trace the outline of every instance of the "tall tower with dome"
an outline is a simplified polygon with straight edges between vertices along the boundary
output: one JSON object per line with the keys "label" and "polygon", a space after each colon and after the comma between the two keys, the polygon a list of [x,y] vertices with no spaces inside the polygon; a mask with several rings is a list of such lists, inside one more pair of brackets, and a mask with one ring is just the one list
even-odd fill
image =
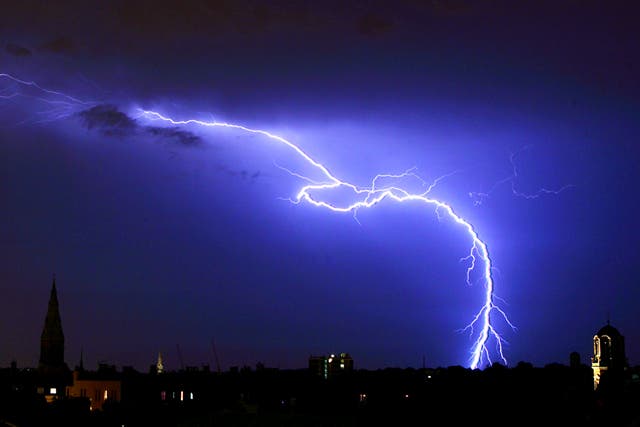
{"label": "tall tower with dome", "polygon": [[625,345],[624,336],[614,327],[607,320],[607,324],[600,329],[593,338],[593,355],[591,359],[593,374],[594,390],[596,390],[601,386],[603,382],[612,382],[623,377],[624,372],[628,365],[625,350]]}

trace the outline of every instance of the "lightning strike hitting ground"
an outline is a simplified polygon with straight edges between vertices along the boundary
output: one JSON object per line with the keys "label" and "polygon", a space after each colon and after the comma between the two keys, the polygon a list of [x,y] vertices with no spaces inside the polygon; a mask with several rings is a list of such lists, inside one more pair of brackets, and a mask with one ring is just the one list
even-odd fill
{"label": "lightning strike hitting ground", "polygon": [[[473,226],[455,212],[451,206],[440,200],[428,196],[431,191],[444,176],[437,179],[421,193],[412,193],[400,187],[392,185],[378,187],[378,181],[383,178],[395,179],[409,177],[419,178],[412,169],[400,174],[380,174],[375,176],[368,187],[363,187],[341,180],[332,174],[327,167],[315,160],[296,145],[284,138],[264,130],[250,128],[240,125],[223,122],[199,120],[195,119],[175,120],[156,111],[146,110],[139,110],[140,116],[152,120],[158,120],[174,126],[195,125],[207,127],[219,127],[236,129],[242,131],[262,135],[286,145],[296,152],[302,158],[322,173],[326,180],[322,182],[311,181],[300,175],[291,172],[294,176],[305,179],[310,183],[302,187],[291,201],[295,203],[307,202],[315,206],[325,208],[334,212],[350,212],[355,214],[360,208],[371,208],[387,198],[400,203],[414,201],[433,206],[439,215],[443,212],[463,228],[471,239],[471,245],[468,255],[462,259],[470,262],[467,271],[467,283],[471,285],[471,273],[480,265],[485,288],[483,304],[472,320],[463,330],[469,330],[473,336],[475,327],[479,328],[478,336],[472,346],[469,366],[473,369],[478,368],[482,362],[492,363],[488,344],[490,339],[494,338],[498,355],[503,362],[508,363],[503,353],[503,339],[491,323],[491,315],[495,312],[499,313],[511,327],[515,329],[504,312],[494,303],[494,283],[492,275],[492,262],[485,242],[481,240]],[[314,197],[315,192],[340,188],[346,188],[361,199],[349,204],[339,205]]]}
{"label": "lightning strike hitting ground", "polygon": [[[230,123],[192,119],[177,120],[155,111],[140,109],[136,118],[152,121],[159,121],[172,126],[182,126],[193,125],[214,128],[229,128],[248,133],[258,134],[289,147],[297,155],[323,175],[322,180],[312,180],[298,173],[276,165],[290,174],[307,182],[290,201],[297,204],[304,202],[335,212],[351,213],[355,216],[360,208],[370,208],[387,199],[400,203],[409,202],[416,202],[433,207],[439,218],[448,217],[461,227],[470,239],[469,253],[460,260],[467,262],[466,281],[470,286],[472,272],[480,269],[484,287],[484,297],[480,308],[462,331],[468,331],[473,340],[470,352],[469,367],[473,369],[479,368],[483,364],[492,364],[492,359],[489,345],[493,340],[498,356],[502,362],[507,363],[503,350],[504,341],[492,323],[492,316],[498,314],[511,328],[515,329],[503,310],[495,304],[494,283],[492,275],[492,263],[486,243],[481,239],[472,224],[457,214],[451,206],[445,202],[429,196],[439,181],[452,174],[440,177],[428,185],[411,169],[399,174],[380,174],[374,177],[369,186],[363,187],[342,180],[332,174],[327,167],[313,158],[291,141],[267,131]],[[19,79],[7,74],[0,74],[0,81],[7,80],[11,85],[0,88],[0,98],[11,99],[21,96],[34,98],[40,101],[58,107],[50,112],[49,120],[62,119],[98,103],[86,102],[57,91],[45,89],[34,82]],[[356,198],[355,202],[341,204],[328,202],[317,195],[327,192],[327,190],[349,190]],[[401,181],[404,177],[418,179],[426,189],[418,193],[413,193],[402,187]],[[23,93],[15,86],[39,90],[39,95]],[[381,185],[382,181],[396,181],[396,185]],[[473,338],[477,332],[477,338]]]}

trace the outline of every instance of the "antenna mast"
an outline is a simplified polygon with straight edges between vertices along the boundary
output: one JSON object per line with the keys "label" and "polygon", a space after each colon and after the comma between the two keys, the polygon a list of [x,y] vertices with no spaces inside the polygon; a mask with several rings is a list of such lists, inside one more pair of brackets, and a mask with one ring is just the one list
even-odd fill
{"label": "antenna mast", "polygon": [[218,355],[215,344],[214,340],[212,338],[211,343],[211,345],[213,353],[215,358],[216,368],[218,373],[222,372],[221,371]]}
{"label": "antenna mast", "polygon": [[179,344],[177,344],[177,351],[179,359],[179,363],[180,363],[181,370],[184,370],[184,364],[182,355],[181,350]]}

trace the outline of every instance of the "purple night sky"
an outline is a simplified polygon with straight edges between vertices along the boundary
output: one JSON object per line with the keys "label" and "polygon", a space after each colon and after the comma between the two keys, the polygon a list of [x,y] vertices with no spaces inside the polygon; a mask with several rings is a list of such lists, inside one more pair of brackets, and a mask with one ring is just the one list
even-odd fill
{"label": "purple night sky", "polygon": [[[167,369],[179,369],[178,346],[185,365],[214,364],[213,340],[223,368],[261,363],[271,367],[303,368],[310,354],[350,352],[357,368],[418,367],[467,365],[473,341],[464,329],[481,306],[483,282],[465,282],[470,236],[425,204],[387,201],[353,215],[288,201],[308,182],[282,168],[316,179],[315,170],[282,145],[260,135],[229,129],[161,125],[140,116],[139,108],[159,111],[176,119],[219,120],[268,131],[290,140],[341,179],[366,187],[378,173],[398,174],[411,168],[428,183],[448,174],[429,195],[445,202],[470,223],[487,246],[494,268],[495,300],[517,329],[513,330],[493,311],[495,326],[503,336],[507,362],[566,363],[574,350],[589,364],[592,337],[608,320],[625,336],[629,363],[640,364],[639,227],[640,140],[640,28],[631,2],[549,1],[398,1],[312,2],[196,0],[182,2],[136,1],[50,3],[23,1],[4,6],[0,19],[0,72],[87,101],[70,107],[41,100],[63,99],[0,76],[0,365],[36,366],[52,276],[55,272],[69,367],[77,365],[82,350],[87,368],[103,362],[146,370],[161,351]],[[421,191],[416,179],[407,181],[411,191]]]}

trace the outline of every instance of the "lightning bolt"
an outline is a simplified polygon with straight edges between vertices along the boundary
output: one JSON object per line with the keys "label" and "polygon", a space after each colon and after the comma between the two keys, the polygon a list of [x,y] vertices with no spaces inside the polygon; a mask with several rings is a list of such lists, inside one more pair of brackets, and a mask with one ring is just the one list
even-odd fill
{"label": "lightning bolt", "polygon": [[[504,311],[495,303],[494,282],[492,275],[492,263],[486,243],[481,239],[472,224],[457,214],[449,204],[430,196],[432,190],[446,175],[438,178],[422,192],[414,193],[396,185],[379,185],[379,181],[386,179],[397,181],[402,178],[413,177],[424,181],[411,169],[399,174],[377,174],[368,186],[362,187],[340,179],[331,173],[327,167],[313,158],[294,143],[280,136],[267,131],[225,122],[190,119],[178,120],[152,110],[138,109],[138,117],[161,122],[174,126],[194,125],[212,128],[230,128],[249,133],[262,135],[285,145],[321,173],[323,180],[312,180],[288,170],[292,175],[305,180],[309,183],[301,187],[291,202],[298,204],[303,202],[335,212],[356,214],[359,209],[372,208],[386,199],[401,203],[415,201],[434,207],[439,216],[443,215],[450,218],[466,232],[472,243],[467,256],[461,259],[469,262],[466,274],[467,283],[471,286],[471,275],[477,268],[481,268],[484,285],[484,302],[468,325],[462,331],[468,330],[473,334],[475,328],[479,329],[477,337],[472,345],[469,365],[472,370],[478,368],[482,362],[492,363],[488,342],[492,337],[495,341],[498,355],[503,362],[507,363],[503,350],[504,340],[492,324],[492,313],[497,313],[514,329],[516,328],[509,320]],[[357,201],[343,204],[331,203],[317,196],[317,194],[339,189],[347,190],[356,196]]]}
{"label": "lightning bolt", "polygon": [[573,187],[573,184],[568,184],[556,189],[539,188],[535,193],[525,193],[518,190],[516,182],[519,176],[517,166],[515,160],[516,156],[525,150],[526,150],[532,147],[528,145],[511,154],[509,158],[512,170],[511,174],[493,184],[489,191],[485,192],[470,192],[468,196],[474,199],[474,204],[477,206],[481,205],[485,199],[489,197],[498,187],[509,182],[511,185],[511,191],[514,196],[520,197],[526,199],[536,199],[544,195],[557,195],[566,190]]}
{"label": "lightning bolt", "polygon": [[[0,73],[0,81],[5,81],[10,83],[0,89],[0,99],[10,100],[21,98],[28,98],[33,99],[48,106],[48,108],[37,112],[39,119],[33,119],[30,123],[42,123],[64,119],[72,116],[83,109],[100,104],[96,101],[85,101],[58,91],[44,88],[34,81],[29,81],[18,78],[6,73]],[[26,121],[19,124],[29,123],[27,121]],[[22,89],[27,89],[27,91],[21,90]]]}
{"label": "lightning bolt", "polygon": [[[432,191],[440,181],[452,174],[448,174],[440,177],[428,184],[416,173],[415,168],[396,174],[389,173],[376,175],[367,186],[359,186],[341,179],[331,173],[327,167],[302,150],[299,146],[283,137],[262,129],[256,129],[232,123],[191,119],[178,120],[153,110],[138,109],[136,119],[158,122],[173,126],[186,126],[190,125],[211,128],[228,128],[247,133],[259,135],[286,146],[313,168],[320,173],[321,179],[312,179],[283,167],[275,165],[307,183],[289,201],[296,204],[305,203],[337,213],[352,213],[356,219],[358,210],[372,208],[385,200],[401,203],[417,202],[434,208],[439,219],[447,217],[455,222],[468,236],[470,245],[467,255],[460,260],[469,263],[466,272],[466,283],[472,285],[471,275],[475,271],[480,270],[484,287],[483,302],[471,320],[461,331],[468,331],[473,340],[470,350],[469,367],[474,370],[484,363],[492,364],[492,358],[489,343],[494,341],[497,354],[501,361],[507,364],[503,349],[504,340],[493,325],[494,315],[501,317],[512,329],[516,329],[502,309],[496,304],[495,288],[492,263],[487,246],[471,223],[463,218],[447,203],[431,196]],[[11,99],[20,96],[27,96],[57,107],[50,118],[52,120],[65,118],[97,103],[84,101],[57,91],[46,89],[34,82],[19,79],[7,74],[0,74],[0,78],[7,80],[12,84],[8,87],[0,88],[0,98]],[[330,202],[320,196],[328,191],[346,190],[354,196],[355,201],[338,203]],[[417,179],[425,190],[419,192],[412,192],[405,188],[402,183],[406,178]],[[35,89],[39,94],[24,94],[14,86]]]}

